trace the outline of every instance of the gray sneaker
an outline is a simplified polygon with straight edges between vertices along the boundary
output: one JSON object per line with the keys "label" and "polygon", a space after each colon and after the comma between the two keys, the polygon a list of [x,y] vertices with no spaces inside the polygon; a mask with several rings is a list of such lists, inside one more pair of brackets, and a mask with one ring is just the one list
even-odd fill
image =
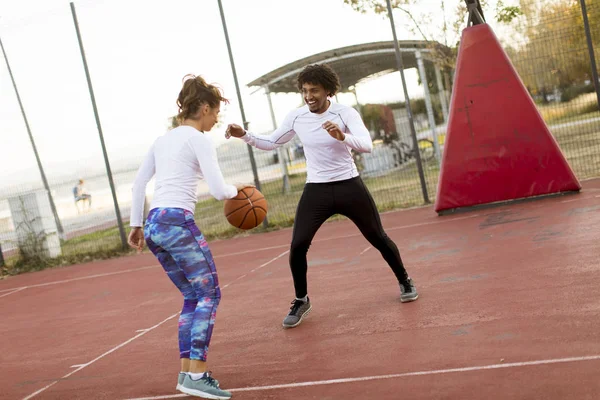
{"label": "gray sneaker", "polygon": [[187,373],[180,387],[181,392],[189,395],[207,399],[228,400],[232,396],[230,392],[220,389],[218,381],[211,377],[211,373],[207,372],[204,377],[198,380],[193,380]]}
{"label": "gray sneaker", "polygon": [[312,307],[308,298],[306,303],[300,300],[294,299],[291,304],[290,311],[286,317],[283,322],[283,328],[292,328],[298,326],[302,321],[305,316],[310,312]]}
{"label": "gray sneaker", "polygon": [[402,283],[400,283],[401,295],[401,302],[409,302],[417,300],[418,296],[417,290],[416,289],[411,278],[408,278],[406,282]]}
{"label": "gray sneaker", "polygon": [[184,380],[187,375],[186,373],[182,372],[180,372],[178,376],[178,382],[176,388],[176,390],[180,391],[181,385],[182,385]]}

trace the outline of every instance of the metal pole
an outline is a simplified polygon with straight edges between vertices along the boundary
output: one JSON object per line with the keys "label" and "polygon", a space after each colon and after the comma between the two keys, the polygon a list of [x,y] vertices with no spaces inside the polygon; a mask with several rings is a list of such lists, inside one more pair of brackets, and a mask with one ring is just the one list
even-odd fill
{"label": "metal pole", "polygon": [[441,73],[438,64],[434,64],[437,85],[438,87],[438,95],[439,95],[444,122],[447,123],[448,121],[448,109],[446,101],[446,95],[444,87],[442,81]]}
{"label": "metal pole", "polygon": [[450,75],[446,69],[443,73],[443,75],[445,86],[448,89],[444,91],[446,101],[448,105],[448,115],[450,114],[451,110],[451,95],[452,89],[450,79]]}
{"label": "metal pole", "polygon": [[592,71],[592,77],[597,97],[598,106],[600,110],[600,85],[597,67],[596,64],[594,50],[587,12],[585,0],[580,0],[585,32],[587,41],[587,45],[589,53],[590,59],[590,63]]}
{"label": "metal pole", "polygon": [[42,164],[31,131],[18,90],[16,84],[1,38],[0,39],[0,45],[15,92],[22,115],[29,137],[36,160],[44,187],[47,192],[51,209],[55,220],[59,236],[64,239],[64,230],[58,214]]}
{"label": "metal pole", "polygon": [[415,50],[415,56],[417,60],[418,68],[421,78],[422,83],[424,88],[424,94],[427,113],[431,132],[435,155],[436,159],[441,163],[441,153],[439,145],[438,136],[436,130],[436,126],[433,108],[430,94],[428,86],[428,82],[424,65],[424,62],[420,50]]}
{"label": "metal pole", "polygon": [[357,94],[356,88],[353,88],[351,92],[354,94],[356,106],[356,109],[361,117],[362,119],[362,112],[361,107]]}
{"label": "metal pole", "polygon": [[[240,90],[234,61],[231,47],[223,8],[221,0],[218,0],[218,2],[222,24],[228,50],[229,58],[233,76],[237,94],[239,105],[244,127],[247,131],[248,125],[246,118]],[[256,187],[260,192],[261,187],[252,147],[247,145],[249,156],[254,177],[254,182]],[[268,226],[268,220],[266,216],[263,223],[264,228]]]}
{"label": "metal pole", "polygon": [[425,203],[430,203],[427,190],[420,153],[418,147],[418,143],[415,130],[412,112],[410,104],[410,100],[407,89],[402,58],[398,43],[390,0],[387,0],[388,18],[389,16],[394,42],[396,59],[402,82],[408,119],[409,119],[409,124],[413,141],[413,147],[415,150],[415,156],[422,190],[423,198]]}
{"label": "metal pole", "polygon": [[[279,147],[277,150],[279,161],[282,171],[283,178],[283,182],[282,189],[283,193],[289,193],[290,189],[290,185],[289,174],[287,166],[287,160],[285,156],[285,152],[283,147]],[[273,126],[273,130],[277,128],[277,124],[273,106],[272,102],[271,93],[268,85],[264,85],[264,89],[266,93],[270,112],[271,117]]]}
{"label": "metal pole", "polygon": [[93,89],[85,54],[77,18],[75,7],[72,1],[70,5],[79,45],[89,90],[91,100],[102,149],[106,168],[114,205],[122,246],[125,250],[127,247],[127,241],[116,194],[113,178],[107,153],[104,140],[96,103]]}

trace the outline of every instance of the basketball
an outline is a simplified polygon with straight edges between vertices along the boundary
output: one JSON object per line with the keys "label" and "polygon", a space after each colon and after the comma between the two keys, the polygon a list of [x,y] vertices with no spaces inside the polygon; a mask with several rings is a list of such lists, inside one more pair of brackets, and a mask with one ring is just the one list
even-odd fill
{"label": "basketball", "polygon": [[237,197],[225,200],[224,205],[224,214],[226,218],[231,225],[240,229],[247,230],[255,228],[262,223],[267,213],[267,201],[259,190],[253,187],[246,187],[238,191]]}

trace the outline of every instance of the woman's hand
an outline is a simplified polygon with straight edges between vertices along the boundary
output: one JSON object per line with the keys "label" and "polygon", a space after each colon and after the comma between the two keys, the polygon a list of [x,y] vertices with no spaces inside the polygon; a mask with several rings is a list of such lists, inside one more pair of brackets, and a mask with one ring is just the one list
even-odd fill
{"label": "woman's hand", "polygon": [[129,246],[135,249],[139,252],[141,252],[144,246],[144,236],[143,229],[140,227],[133,227],[129,234],[128,241]]}

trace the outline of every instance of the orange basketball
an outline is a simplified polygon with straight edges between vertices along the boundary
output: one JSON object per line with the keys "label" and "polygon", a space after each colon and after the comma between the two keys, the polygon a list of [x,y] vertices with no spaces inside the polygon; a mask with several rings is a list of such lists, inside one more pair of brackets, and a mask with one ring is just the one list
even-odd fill
{"label": "orange basketball", "polygon": [[267,201],[259,190],[253,187],[246,187],[241,190],[239,190],[237,196],[231,199],[227,199],[224,203],[224,215],[230,224],[238,228],[245,230],[253,229],[262,223],[267,213]]}

